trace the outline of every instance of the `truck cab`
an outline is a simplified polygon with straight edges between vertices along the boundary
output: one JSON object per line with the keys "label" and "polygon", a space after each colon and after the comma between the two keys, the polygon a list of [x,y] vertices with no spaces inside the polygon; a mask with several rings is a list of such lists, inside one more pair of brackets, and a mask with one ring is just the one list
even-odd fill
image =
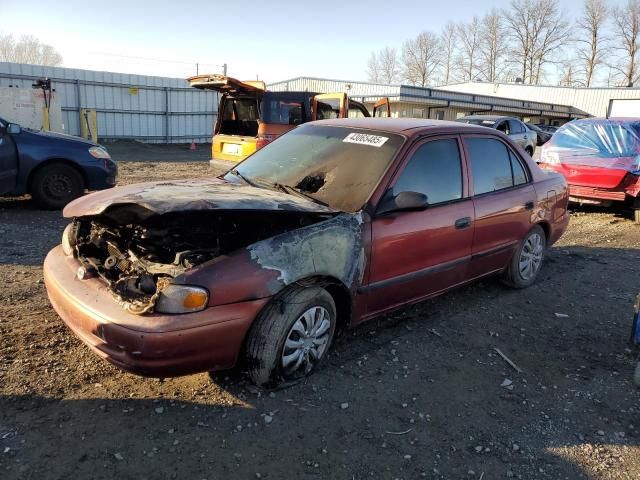
{"label": "truck cab", "polygon": [[[220,95],[217,117],[213,130],[212,147],[212,161],[240,162],[260,148],[301,124],[315,120],[339,118],[367,117],[372,116],[364,104],[349,98],[346,93],[325,93],[286,91],[279,92],[268,91],[263,81],[242,81],[219,74],[193,76],[187,79],[192,87],[200,89],[217,91]],[[389,99],[381,99],[375,104],[373,116],[390,116]]]}

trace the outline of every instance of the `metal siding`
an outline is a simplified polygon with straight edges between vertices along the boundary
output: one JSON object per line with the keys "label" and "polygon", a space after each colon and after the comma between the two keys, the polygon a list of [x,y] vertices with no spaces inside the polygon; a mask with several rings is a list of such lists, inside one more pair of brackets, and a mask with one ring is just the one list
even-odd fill
{"label": "metal siding", "polygon": [[[81,107],[87,109],[97,109],[98,139],[126,138],[152,142],[165,142],[165,87],[169,93],[169,133],[174,137],[169,140],[175,143],[190,142],[192,138],[197,141],[209,141],[217,113],[218,93],[192,89],[185,80],[175,78],[146,76],[63,68],[0,62],[0,86],[11,85],[28,89],[36,78],[52,77],[52,85],[55,90],[54,94],[60,101],[65,132],[75,135],[80,134],[75,81],[79,81]],[[131,95],[129,91],[130,86],[138,87],[138,95]],[[16,76],[27,76],[33,78],[16,78]]]}
{"label": "metal siding", "polygon": [[618,98],[623,99],[640,99],[640,88],[581,88],[504,84],[478,83],[474,82],[438,87],[443,90],[454,91],[462,91],[480,95],[510,97],[535,102],[542,99],[549,103],[569,105],[598,117],[606,116],[609,100]]}

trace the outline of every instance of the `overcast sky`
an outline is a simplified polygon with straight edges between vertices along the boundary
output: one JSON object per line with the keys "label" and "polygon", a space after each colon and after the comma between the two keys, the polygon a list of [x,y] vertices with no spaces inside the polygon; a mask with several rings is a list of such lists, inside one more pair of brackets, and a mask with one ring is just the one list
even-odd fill
{"label": "overcast sky", "polygon": [[[260,78],[269,82],[300,76],[312,76],[352,80],[366,80],[365,66],[369,53],[387,45],[400,48],[404,40],[426,30],[438,31],[448,21],[467,21],[475,14],[481,16],[493,7],[501,8],[508,3],[504,0],[406,1],[373,0],[357,2],[341,0],[307,1],[217,1],[193,0],[185,2],[162,0],[151,1],[117,0],[94,2],[83,0],[0,0],[0,32],[17,35],[30,34],[52,45],[64,56],[64,66],[69,67],[164,76],[185,77],[196,73],[196,62],[200,63],[200,72],[221,71],[221,64],[228,63],[228,74],[243,79]],[[559,1],[564,12],[571,18],[579,11],[581,2],[576,0]]]}

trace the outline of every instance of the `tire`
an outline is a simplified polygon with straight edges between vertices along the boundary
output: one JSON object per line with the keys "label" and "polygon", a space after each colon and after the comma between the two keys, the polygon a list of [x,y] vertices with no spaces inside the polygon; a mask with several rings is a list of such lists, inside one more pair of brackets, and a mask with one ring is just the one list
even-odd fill
{"label": "tire", "polygon": [[82,177],[79,172],[72,167],[61,163],[57,163],[44,166],[36,171],[32,179],[30,187],[30,192],[33,200],[40,208],[53,210],[62,208],[72,200],[81,196],[84,192],[84,182]]}
{"label": "tire", "polygon": [[[546,236],[543,229],[539,225],[535,225],[526,235],[523,239],[513,257],[505,273],[504,280],[511,287],[520,289],[528,287],[534,283],[540,271],[543,261],[546,248]],[[529,264],[528,268],[525,266]]]}
{"label": "tire", "polygon": [[[246,346],[246,356],[248,372],[251,380],[257,385],[271,387],[301,379],[312,373],[325,358],[334,336],[337,320],[335,304],[330,294],[322,287],[305,287],[293,286],[288,288],[265,308],[253,325],[249,334]],[[317,333],[313,334],[308,322],[315,322]],[[330,323],[327,327],[325,319]]]}

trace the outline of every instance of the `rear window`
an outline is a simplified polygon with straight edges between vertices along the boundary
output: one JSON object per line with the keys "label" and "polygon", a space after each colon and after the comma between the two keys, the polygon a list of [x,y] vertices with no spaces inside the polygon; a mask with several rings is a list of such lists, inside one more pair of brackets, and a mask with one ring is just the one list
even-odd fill
{"label": "rear window", "polygon": [[462,118],[457,120],[459,122],[475,125],[483,126],[492,128],[495,125],[496,121],[491,119],[468,119]]}
{"label": "rear window", "polygon": [[243,97],[237,98],[231,97],[227,97],[224,102],[223,112],[223,116],[222,120],[247,121],[258,121],[258,116],[257,103],[255,98],[251,97]]}
{"label": "rear window", "polygon": [[261,104],[261,118],[264,123],[284,125],[298,125],[310,120],[307,108],[307,102],[304,98],[278,93],[271,93],[267,92],[263,97]]}

